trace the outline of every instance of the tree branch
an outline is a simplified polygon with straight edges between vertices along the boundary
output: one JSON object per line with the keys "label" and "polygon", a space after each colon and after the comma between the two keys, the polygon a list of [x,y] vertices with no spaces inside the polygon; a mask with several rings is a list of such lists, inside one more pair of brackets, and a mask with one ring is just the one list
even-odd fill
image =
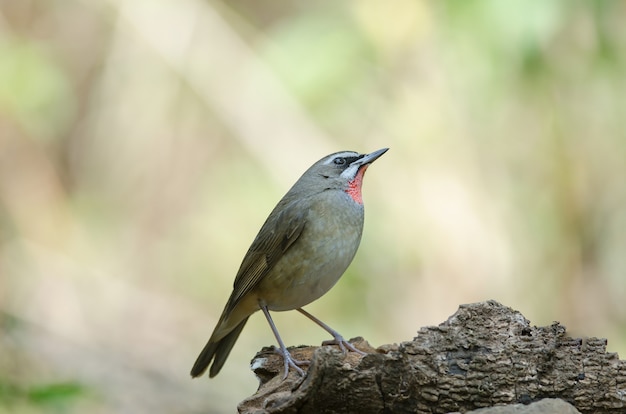
{"label": "tree branch", "polygon": [[312,360],[305,378],[293,372],[282,382],[282,359],[272,348],[265,348],[253,358],[253,370],[260,380],[259,391],[239,404],[239,413],[318,413],[323,412],[358,413],[438,413],[461,412],[498,405],[527,404],[546,398],[559,398],[572,404],[582,413],[626,413],[626,361],[620,361],[616,353],[606,353],[606,340],[595,338],[578,339],[567,336],[565,327],[557,323],[544,327],[532,327],[522,314],[493,301],[460,306],[457,312],[439,326],[421,328],[413,341],[373,348],[360,337],[352,343],[369,354],[363,357],[355,353],[344,355],[334,346],[289,348],[297,360]]}

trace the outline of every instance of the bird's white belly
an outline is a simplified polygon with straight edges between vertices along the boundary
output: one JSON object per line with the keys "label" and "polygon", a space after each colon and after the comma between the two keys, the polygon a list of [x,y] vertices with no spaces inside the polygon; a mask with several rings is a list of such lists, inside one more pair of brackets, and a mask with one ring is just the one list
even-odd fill
{"label": "bird's white belly", "polygon": [[[268,274],[258,297],[267,305],[270,310],[279,311],[291,310],[302,307],[319,298],[334,286],[350,264],[359,246],[362,227],[359,222],[353,223],[346,223],[345,218],[335,217],[323,217],[312,224],[308,224],[300,238],[298,246],[287,251],[283,257]],[[355,219],[362,220],[362,216],[357,215]]]}

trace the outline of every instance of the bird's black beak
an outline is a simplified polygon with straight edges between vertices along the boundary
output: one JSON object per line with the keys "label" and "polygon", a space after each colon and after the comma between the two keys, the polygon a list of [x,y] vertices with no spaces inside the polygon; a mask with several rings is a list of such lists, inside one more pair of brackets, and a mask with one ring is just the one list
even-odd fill
{"label": "bird's black beak", "polygon": [[372,163],[390,149],[388,148],[383,148],[368,154],[366,154],[362,157],[352,163],[352,165],[359,165],[357,166],[367,165]]}

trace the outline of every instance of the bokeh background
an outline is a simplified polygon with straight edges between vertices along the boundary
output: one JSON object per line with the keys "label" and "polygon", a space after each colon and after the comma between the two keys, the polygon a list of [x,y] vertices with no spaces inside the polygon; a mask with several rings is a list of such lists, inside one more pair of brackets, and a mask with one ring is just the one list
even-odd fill
{"label": "bokeh background", "polygon": [[[0,412],[23,413],[211,413],[234,412],[236,403],[257,389],[248,363],[258,349],[276,342],[261,314],[252,317],[222,372],[216,379],[190,379],[188,371],[209,336],[227,298],[241,258],[273,205],[310,164],[329,153],[348,149],[367,152],[386,146],[392,149],[369,169],[364,184],[366,224],[361,248],[348,272],[331,292],[307,308],[348,337],[363,336],[375,346],[411,339],[421,326],[441,324],[460,304],[495,299],[520,311],[537,326],[561,321],[573,335],[607,337],[609,350],[626,356],[626,3],[619,0],[352,1],[87,0],[0,0]],[[294,311],[275,315],[279,329],[287,344],[320,344],[328,335]]]}

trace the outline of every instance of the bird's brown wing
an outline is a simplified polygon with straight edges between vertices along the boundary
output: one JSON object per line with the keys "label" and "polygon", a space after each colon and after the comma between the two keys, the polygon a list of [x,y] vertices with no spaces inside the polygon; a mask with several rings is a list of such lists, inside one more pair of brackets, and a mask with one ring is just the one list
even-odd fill
{"label": "bird's brown wing", "polygon": [[297,203],[292,203],[281,210],[276,216],[270,215],[250,247],[243,260],[234,282],[234,289],[227,305],[231,309],[248,293],[256,286],[300,236],[305,226],[307,220],[308,210]]}

